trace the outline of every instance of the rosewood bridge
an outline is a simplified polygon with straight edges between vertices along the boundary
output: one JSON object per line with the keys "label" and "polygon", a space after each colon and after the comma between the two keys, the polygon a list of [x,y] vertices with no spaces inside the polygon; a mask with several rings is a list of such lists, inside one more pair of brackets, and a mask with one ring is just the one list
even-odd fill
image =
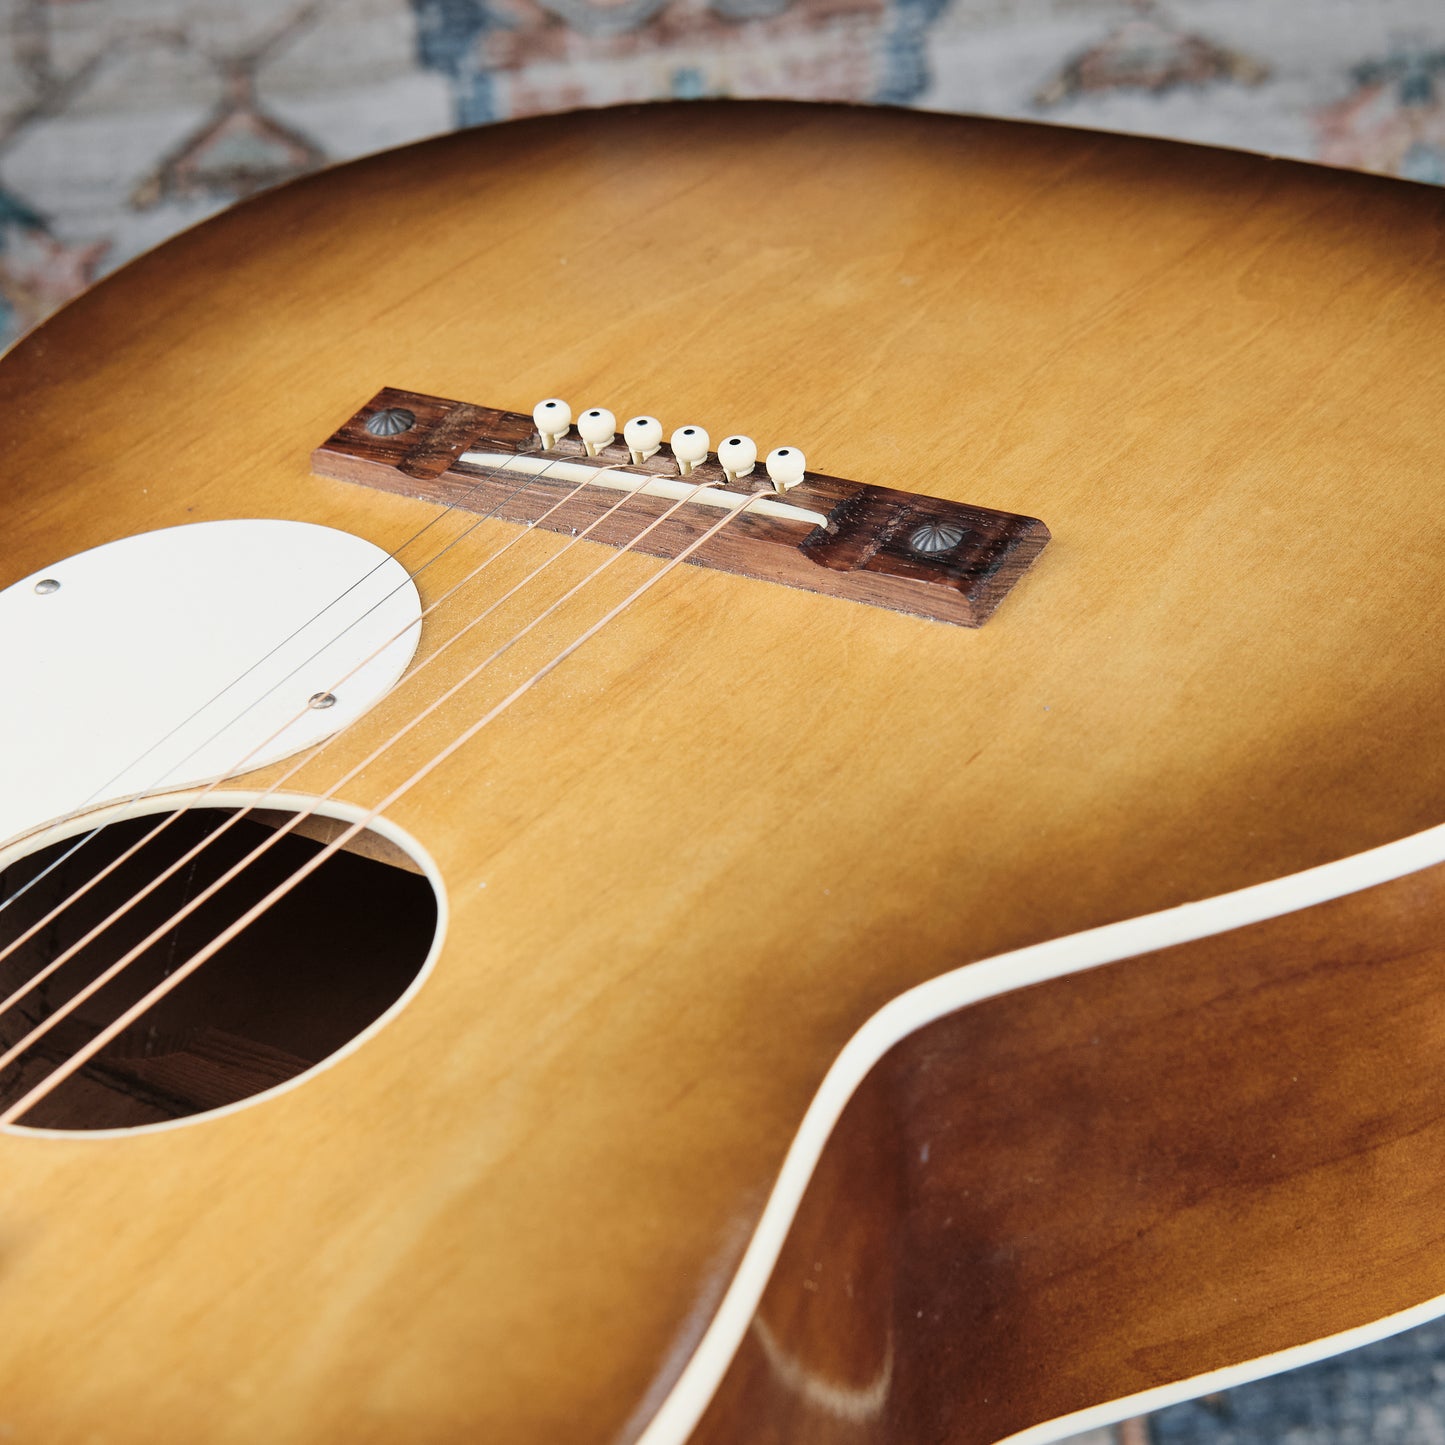
{"label": "rosewood bridge", "polygon": [[[571,434],[544,437],[531,416],[386,387],[311,455],[316,474],[562,532],[573,532],[605,513],[620,488],[636,493],[636,506],[614,512],[589,535],[591,540],[665,557],[674,555],[713,523],[718,506],[737,508],[757,496],[744,513],[692,553],[691,563],[963,626],[981,627],[1040,553],[1051,535],[1039,519],[804,471],[801,481],[775,493],[767,477],[730,474],[713,455],[685,468],[665,442],[644,456],[619,439],[592,446]],[[701,482],[715,483],[697,497],[710,505],[683,508],[638,542],[639,523],[653,520]],[[583,468],[593,469],[597,485],[584,487],[567,507],[543,515],[584,477]]]}

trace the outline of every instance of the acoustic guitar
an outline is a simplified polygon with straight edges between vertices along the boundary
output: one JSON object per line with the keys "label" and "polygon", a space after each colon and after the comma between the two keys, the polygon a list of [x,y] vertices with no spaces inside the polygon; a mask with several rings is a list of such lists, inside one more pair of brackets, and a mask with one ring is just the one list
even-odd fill
{"label": "acoustic guitar", "polygon": [[1445,1311],[1445,748],[1440,744],[1445,193],[1162,142],[881,110],[701,103],[548,119],[452,136],[329,171],[246,203],[132,263],[41,327],[0,362],[3,451],[0,746],[0,1434],[37,1445],[631,1442],[1040,1442],[1328,1353]]}

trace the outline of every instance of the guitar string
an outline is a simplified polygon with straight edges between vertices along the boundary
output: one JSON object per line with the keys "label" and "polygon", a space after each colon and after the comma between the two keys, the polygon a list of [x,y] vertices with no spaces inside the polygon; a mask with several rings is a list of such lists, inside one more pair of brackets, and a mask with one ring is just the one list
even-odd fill
{"label": "guitar string", "polygon": [[[293,641],[389,561],[399,561],[400,554],[459,507],[484,483],[495,478],[511,463],[507,463],[479,479],[416,532],[380,560],[360,578],[274,646],[270,650],[100,786],[87,799],[55,823],[83,814],[112,785],[213,705],[270,658]],[[403,582],[379,599],[319,649],[199,744],[146,787],[121,803],[127,807],[156,790],[168,774],[175,771],[239,721],[258,704],[408,584]],[[18,889],[0,901],[0,913],[72,857],[102,830],[98,827],[86,833]],[[538,477],[529,474],[517,489],[502,498],[491,511],[481,516],[407,578],[413,580],[465,538],[468,534],[531,485]]]}
{"label": "guitar string", "polygon": [[[302,756],[282,775],[271,783],[265,792],[228,816],[225,820],[138,892],[132,895],[120,906],[22,984],[0,1004],[1,1015],[52,974],[109,926],[147,896],[212,842],[276,792],[293,776],[307,766],[346,730],[339,730],[324,739]],[[636,493],[628,491],[624,493],[592,523],[500,597],[494,600],[483,612],[466,623],[458,632],[449,638],[396,685],[401,686],[416,676],[524,586],[556,562],[576,543],[582,541]],[[504,552],[521,540],[546,517],[577,494],[584,486],[594,484],[585,479],[534,523],[512,539],[454,587],[438,603],[456,591]],[[187,809],[183,808],[173,813],[160,825],[128,849],[115,862],[115,867]],[[52,911],[57,913],[101,878],[103,873],[89,880]],[[216,780],[186,806],[199,806],[201,800],[223,784],[228,778]],[[624,464],[618,463],[597,470],[613,470]],[[365,665],[365,660],[352,668],[353,672]],[[390,642],[383,644],[377,651],[383,650]],[[411,623],[402,632],[410,630]],[[33,924],[31,932],[38,931]]]}
{"label": "guitar string", "polygon": [[[160,823],[114,859],[104,868],[92,876],[22,933],[0,948],[0,962],[56,918],[65,909],[125,862],[147,843],[189,810],[199,805],[205,798],[245,768],[246,764],[304,716],[309,709],[303,708],[285,722],[267,738],[263,740],[206,786],[199,795],[192,796],[179,808],[164,817]],[[407,633],[428,615],[443,604],[537,526],[541,525],[547,518],[573,498],[589,482],[585,479],[533,521],[527,523],[524,528],[496,552],[492,554],[423,610],[414,621],[407,624],[378,646],[367,656],[357,663],[342,677],[332,684],[327,691],[334,691]],[[491,511],[483,515],[444,550],[448,550],[510,500],[526,490],[530,482],[538,479],[562,458],[550,462],[541,472],[530,477],[529,482],[507,494]],[[329,734],[304,755],[292,770],[272,785],[273,789],[280,786],[286,779],[312,759],[320,749],[349,729],[352,724],[360,720],[359,716],[345,726]],[[303,667],[345,635],[343,631],[296,668],[293,672]],[[413,575],[418,575],[443,554],[438,554]],[[86,839],[96,836],[105,825],[101,825],[87,834]],[[427,664],[425,660],[406,676],[413,676]],[[238,719],[233,719],[214,736],[219,736]],[[12,1000],[6,1000],[0,1007],[1,1014]],[[610,470],[623,464],[618,463],[598,470]],[[71,850],[56,861],[63,861],[75,850]],[[54,867],[53,863],[38,876],[43,876]],[[142,793],[131,799],[132,803],[147,794]],[[21,992],[28,991],[29,984]],[[403,677],[398,684],[407,680]]]}
{"label": "guitar string", "polygon": [[[303,754],[260,795],[232,814],[182,856],[28,979],[0,1003],[0,1016],[216,839],[283,787],[288,780],[314,761],[326,747],[347,732],[358,719],[327,736]],[[50,911],[0,950],[0,963],[176,820],[194,808],[243,769],[246,763],[304,714],[304,709],[181,807],[166,815],[161,822],[54,906]],[[469,572],[406,626],[382,643],[327,690],[335,690],[518,543],[595,481],[587,477]],[[625,491],[600,516],[432,652],[396,684],[398,688],[411,681],[477,625],[611,517],[636,491]],[[596,468],[597,472],[617,470],[626,464],[615,463]]]}
{"label": "guitar string", "polygon": [[[664,522],[684,504],[695,496],[697,492],[705,489],[703,488],[712,485],[708,483],[704,483],[692,489],[691,493],[679,500],[671,507],[669,507],[668,511],[656,519],[650,526],[644,527],[643,532],[629,543],[626,549],[607,559],[603,565],[599,566],[580,582],[570,591],[561,598],[559,598],[542,614],[538,617],[534,618],[517,636],[505,643],[497,651],[482,663],[475,668],[466,676],[445,694],[431,703],[431,707],[426,708],[421,717],[415,718],[404,728],[386,743],[382,744],[372,755],[362,763],[357,766],[350,775],[347,775],[349,779],[365,767],[370,766],[370,763],[385,750],[393,744],[398,738],[403,736],[415,725],[437,708],[446,701],[448,701],[449,696],[453,695],[469,682],[473,680],[483,669],[504,652],[515,642],[539,624],[546,616],[550,616],[555,611],[563,604],[580,591],[599,574],[620,559],[627,551],[631,551],[643,537],[654,530]],[[206,896],[213,894],[239,872],[242,868],[247,866],[253,858],[267,850],[277,839],[276,835],[272,835],[274,836],[265,842],[246,858],[244,858],[222,879],[215,880],[215,883],[207,890],[207,894],[197,899],[192,900],[192,903],[178,915],[160,928],[152,936],[152,938],[148,938],[142,944],[138,945],[136,950],[129,957],[122,959],[108,971],[106,977],[97,978],[84,992],[84,997],[87,997],[107,982],[109,977],[114,977],[120,969],[134,958],[141,951],[148,946],[154,941],[174,926],[176,922],[194,909],[199,903],[204,902]],[[21,1040],[17,1048],[8,1055],[4,1061],[0,1061],[0,1067],[13,1059],[17,1054],[28,1046],[40,1033],[47,1032],[52,1023],[58,1022],[58,1016],[52,1016],[51,1019],[47,1020],[44,1026],[39,1029],[33,1030],[25,1040]],[[578,646],[587,639],[587,635],[588,637],[598,629],[591,629],[569,649],[565,650],[564,655],[559,655],[558,659],[537,675],[532,680],[532,682],[526,683],[520,691],[527,691],[530,685],[535,685],[535,681],[540,681],[540,676],[545,676],[547,672],[567,655]],[[699,546],[707,540],[709,535],[718,531],[718,526],[713,529],[709,529],[709,532],[701,538],[697,539],[694,545],[690,546],[679,553],[679,558],[673,559],[673,561],[681,561]],[[748,499],[744,506],[739,508],[737,513],[731,513],[724,517],[724,523],[731,519],[731,516],[736,516],[736,514],[743,512],[752,504],[754,499]],[[76,1005],[85,999],[81,997],[77,997],[66,1006],[63,1013],[67,1014],[73,1010]],[[358,828],[354,828],[347,832],[337,841],[338,847],[350,838]],[[300,818],[307,814],[303,814],[292,820],[285,829],[279,829],[283,832],[288,831]],[[339,780],[334,789],[341,785],[346,779]],[[639,593],[647,590],[646,584],[644,587],[639,589]],[[283,892],[289,892],[289,889],[283,889]],[[670,571],[670,566],[665,571]],[[625,498],[619,500],[626,500],[626,496]],[[385,802],[383,806],[387,806]],[[364,824],[360,826],[365,827]]]}
{"label": "guitar string", "polygon": [[[55,822],[62,822],[83,813],[109,786],[134,768],[168,739],[198,717],[259,666],[297,637],[389,561],[398,560],[405,549],[462,504],[485,482],[500,474],[505,465],[482,477],[430,521],[375,565],[364,575],[218,692],[98,788],[79,806]],[[167,775],[181,767],[243,718],[261,702],[403,588],[408,582],[402,582],[380,598],[309,657],[300,662],[285,676],[241,710],[145,787],[120,803],[127,806],[159,790]],[[481,516],[407,578],[413,581],[515,496],[526,490],[537,477],[529,475],[519,486],[501,499],[491,511]],[[75,854],[102,830],[97,828],[86,833],[42,870],[0,903],[0,912]]]}
{"label": "guitar string", "polygon": [[[704,489],[718,485],[714,480],[696,485],[633,538],[626,547],[615,552],[392,735],[322,793],[178,911],[0,1056],[1,1071],[35,1042],[155,943],[316,810],[316,806],[351,781],[512,647],[618,561]],[[520,696],[596,630],[592,629],[538,674],[515,695]],[[719,529],[715,525],[670,561],[667,570],[686,557]],[[745,512],[764,492],[751,495],[740,508],[725,514],[723,522]],[[360,830],[354,826],[340,836],[343,843]],[[628,492],[614,506],[636,494]]]}
{"label": "guitar string", "polygon": [[[741,507],[729,511],[507,695],[393,789],[381,800],[239,917],[0,1114],[0,1129],[17,1121],[140,1017],[291,891],[355,836],[430,774],[662,580],[706,542],[739,517],[765,492],[751,494]],[[603,571],[631,552],[636,543],[712,482],[704,482],[675,503],[625,548],[615,553],[503,647],[508,647]],[[488,665],[489,658],[433,702],[405,731],[426,717]],[[247,858],[206,891],[213,892],[248,863]],[[14,1050],[0,1061],[0,1069],[13,1056]]]}

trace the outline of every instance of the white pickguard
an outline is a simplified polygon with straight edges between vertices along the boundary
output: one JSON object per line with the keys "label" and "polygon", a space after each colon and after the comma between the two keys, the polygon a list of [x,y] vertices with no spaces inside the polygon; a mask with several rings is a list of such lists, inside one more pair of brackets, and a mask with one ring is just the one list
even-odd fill
{"label": "white pickguard", "polygon": [[[0,842],[88,806],[235,775],[291,755],[345,726],[392,688],[414,654],[420,631],[420,599],[406,569],[369,541],[329,528],[292,521],[238,520],[192,524],[134,536],[59,561],[0,592]],[[306,706],[313,694],[335,692],[336,704],[322,710]],[[60,583],[58,589],[36,592],[42,579]]]}

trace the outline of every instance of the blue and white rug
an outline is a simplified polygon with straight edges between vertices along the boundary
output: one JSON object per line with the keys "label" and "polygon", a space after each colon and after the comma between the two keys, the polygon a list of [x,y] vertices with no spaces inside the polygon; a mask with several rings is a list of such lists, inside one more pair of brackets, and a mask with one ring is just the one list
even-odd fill
{"label": "blue and white rug", "polygon": [[885,102],[1153,134],[1362,168],[1428,182],[1445,182],[1445,0],[245,0],[0,0],[0,348],[105,271],[239,197],[322,165],[459,127],[553,110],[668,97],[738,96]]}

